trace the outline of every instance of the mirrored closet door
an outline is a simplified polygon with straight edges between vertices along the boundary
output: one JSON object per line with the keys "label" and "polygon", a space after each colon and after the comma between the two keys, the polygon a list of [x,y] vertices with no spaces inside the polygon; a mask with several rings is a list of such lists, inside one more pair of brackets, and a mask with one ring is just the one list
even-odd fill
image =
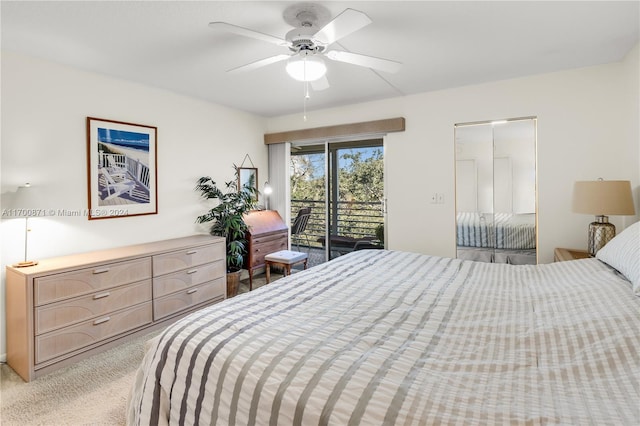
{"label": "mirrored closet door", "polygon": [[536,119],[529,117],[502,121],[457,124],[455,128],[456,174],[456,220],[457,258],[499,263],[524,264],[537,264],[536,175]]}

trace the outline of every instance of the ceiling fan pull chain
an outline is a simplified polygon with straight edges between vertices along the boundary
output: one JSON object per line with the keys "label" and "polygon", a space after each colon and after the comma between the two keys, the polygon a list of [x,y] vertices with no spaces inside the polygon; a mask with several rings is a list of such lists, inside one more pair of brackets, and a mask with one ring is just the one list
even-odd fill
{"label": "ceiling fan pull chain", "polygon": [[308,85],[309,84],[306,77],[306,58],[307,60],[306,54],[303,58],[303,121],[306,122],[307,120],[306,111],[306,107],[307,99],[309,98]]}
{"label": "ceiling fan pull chain", "polygon": [[303,121],[305,122],[307,121],[306,108],[307,101],[308,97],[308,85],[309,83],[305,81],[303,84]]}
{"label": "ceiling fan pull chain", "polygon": [[303,81],[307,82],[307,72],[306,74],[307,68],[307,58],[306,53],[305,56],[303,58]]}

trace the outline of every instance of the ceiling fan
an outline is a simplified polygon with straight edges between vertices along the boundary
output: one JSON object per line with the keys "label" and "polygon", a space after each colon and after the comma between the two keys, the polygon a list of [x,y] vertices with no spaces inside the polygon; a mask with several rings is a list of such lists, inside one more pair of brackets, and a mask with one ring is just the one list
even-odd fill
{"label": "ceiling fan", "polygon": [[233,73],[254,70],[267,65],[287,60],[287,71],[294,79],[311,83],[314,90],[326,89],[329,85],[325,75],[326,69],[323,58],[365,67],[389,73],[397,72],[403,65],[399,62],[341,50],[327,49],[334,43],[371,23],[371,19],[363,12],[348,8],[327,23],[322,25],[330,16],[329,11],[322,6],[310,3],[290,5],[283,14],[284,20],[295,28],[291,30],[282,38],[263,33],[225,22],[211,22],[208,27],[256,39],[287,48],[291,52],[275,55],[233,68],[226,72]]}

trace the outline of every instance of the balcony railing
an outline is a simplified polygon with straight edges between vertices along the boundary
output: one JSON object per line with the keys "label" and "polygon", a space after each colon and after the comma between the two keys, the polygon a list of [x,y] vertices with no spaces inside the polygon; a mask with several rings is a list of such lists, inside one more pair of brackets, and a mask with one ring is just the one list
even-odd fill
{"label": "balcony railing", "polygon": [[[334,218],[332,225],[331,234],[352,237],[357,239],[367,237],[376,237],[376,228],[383,224],[382,202],[352,202],[340,201],[330,206],[330,208],[335,205],[335,212],[332,208],[329,215]],[[325,206],[325,200],[303,200],[291,199],[291,217],[295,218],[300,208],[311,207],[311,215],[306,229],[302,237],[294,237],[293,243],[311,247],[322,247],[321,238],[325,236],[326,223]]]}
{"label": "balcony railing", "polygon": [[99,153],[99,167],[114,167],[122,170],[126,169],[137,183],[143,186],[146,190],[150,190],[150,172],[148,166],[138,160],[122,154],[105,153],[101,151]]}

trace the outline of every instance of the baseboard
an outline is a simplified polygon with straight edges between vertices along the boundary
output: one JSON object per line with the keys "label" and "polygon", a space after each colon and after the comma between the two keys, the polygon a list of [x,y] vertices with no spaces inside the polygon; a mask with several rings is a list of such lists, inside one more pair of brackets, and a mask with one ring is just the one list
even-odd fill
{"label": "baseboard", "polygon": [[6,363],[6,353],[2,353],[4,354],[0,354],[0,363]]}

